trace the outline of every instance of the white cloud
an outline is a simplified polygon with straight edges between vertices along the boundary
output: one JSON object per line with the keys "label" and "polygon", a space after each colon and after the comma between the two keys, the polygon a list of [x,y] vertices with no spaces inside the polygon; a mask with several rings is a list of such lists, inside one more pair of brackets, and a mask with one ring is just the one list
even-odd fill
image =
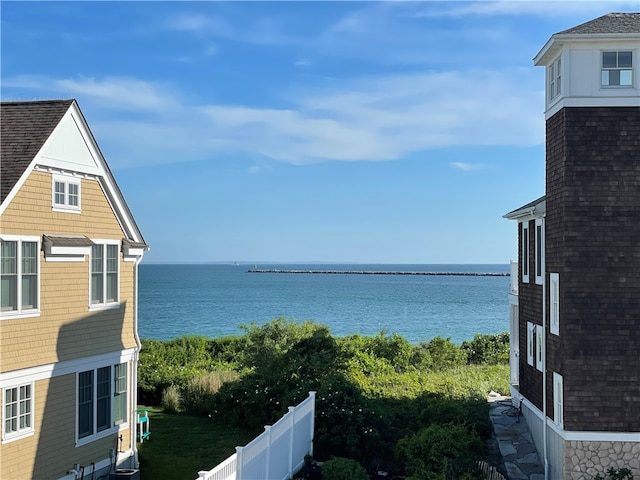
{"label": "white cloud", "polygon": [[486,168],[486,165],[482,164],[461,162],[450,162],[450,166],[456,169],[467,172],[468,171],[482,169]]}
{"label": "white cloud", "polygon": [[[78,98],[82,109],[90,112],[89,121],[114,168],[118,167],[245,156],[253,159],[257,155],[292,164],[304,164],[328,161],[370,161],[393,160],[421,151],[448,146],[528,146],[540,144],[544,141],[544,126],[540,111],[544,101],[537,77],[533,78],[531,69],[506,69],[498,71],[476,70],[439,73],[422,73],[362,78],[333,85],[329,90],[306,89],[289,98],[289,108],[260,108],[249,105],[189,104],[174,89],[137,79],[113,77],[102,79],[48,79],[43,77],[24,83],[37,90],[65,91]],[[19,79],[8,80],[14,85]]]}

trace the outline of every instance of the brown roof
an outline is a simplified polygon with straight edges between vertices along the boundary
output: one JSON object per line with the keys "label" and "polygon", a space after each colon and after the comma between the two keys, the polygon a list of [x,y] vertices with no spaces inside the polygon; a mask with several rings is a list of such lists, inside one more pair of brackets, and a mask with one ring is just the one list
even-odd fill
{"label": "brown roof", "polygon": [[82,247],[91,246],[95,243],[87,237],[83,235],[44,235],[44,240],[49,243],[53,246],[62,247]]}
{"label": "brown roof", "polygon": [[559,34],[617,34],[640,33],[640,13],[610,13],[590,21],[557,33]]}
{"label": "brown roof", "polygon": [[52,100],[48,101],[8,102],[0,102],[0,203],[2,203],[30,164],[36,155],[75,100]]}

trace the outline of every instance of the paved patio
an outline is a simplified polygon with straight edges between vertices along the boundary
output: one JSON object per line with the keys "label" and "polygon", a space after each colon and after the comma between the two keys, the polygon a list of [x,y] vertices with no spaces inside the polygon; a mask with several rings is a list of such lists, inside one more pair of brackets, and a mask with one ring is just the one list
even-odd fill
{"label": "paved patio", "polygon": [[490,396],[488,400],[490,405],[490,418],[493,425],[495,435],[509,480],[544,480],[544,468],[536,451],[526,420],[517,409],[512,406],[511,397],[497,396]]}

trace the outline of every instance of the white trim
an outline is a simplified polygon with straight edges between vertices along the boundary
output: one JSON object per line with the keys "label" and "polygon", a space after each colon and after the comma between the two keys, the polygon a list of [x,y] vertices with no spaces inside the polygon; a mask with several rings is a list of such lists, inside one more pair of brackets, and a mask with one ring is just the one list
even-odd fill
{"label": "white trim", "polygon": [[112,363],[114,364],[128,362],[132,360],[136,349],[135,347],[126,350],[102,354],[94,356],[37,366],[24,369],[0,373],[0,388],[10,387],[28,382],[34,382],[87,370]]}
{"label": "white trim", "polygon": [[553,372],[553,393],[554,415],[554,423],[560,427],[563,427],[564,412],[563,408],[564,404],[563,377],[559,374],[557,372]]}
{"label": "white trim", "polygon": [[[52,210],[56,212],[65,213],[73,213],[80,214],[82,209],[81,193],[82,189],[81,180],[73,175],[57,173],[52,175],[52,188],[51,192],[52,200]],[[78,206],[70,205],[69,200],[70,197],[69,186],[74,185],[78,187]],[[61,203],[56,202],[56,183],[60,183],[64,185],[64,190],[63,194],[65,202]]]}
{"label": "white trim", "polygon": [[545,246],[544,231],[541,218],[535,218],[534,237],[534,268],[535,282],[538,286],[543,284],[543,277],[544,273],[543,270],[545,251]]}
{"label": "white trim", "polygon": [[534,366],[534,354],[535,350],[534,337],[535,325],[531,322],[527,322],[527,362],[529,366]]}
{"label": "white trim", "polygon": [[[92,252],[89,253],[88,305],[89,311],[115,309],[120,308],[121,293],[120,289],[121,277],[120,255],[121,249],[121,243],[119,240],[107,239],[99,239],[91,238],[95,246],[103,246],[103,264],[102,268],[103,288],[103,302],[97,303],[93,303],[92,298],[92,271],[93,263]],[[107,284],[107,246],[117,246],[116,254],[117,266],[117,297],[115,301],[107,302],[106,298]]]}
{"label": "white trim", "polygon": [[[559,312],[559,304],[560,300],[559,291],[559,273],[550,273],[550,300],[549,304],[550,314],[550,333],[554,334],[559,336],[559,325],[560,321]],[[555,300],[555,299],[557,299],[557,304]]]}
{"label": "white trim", "polygon": [[535,325],[535,343],[536,365],[536,369],[541,372],[545,369],[543,368],[544,362],[544,345],[543,326],[539,325]]}
{"label": "white trim", "polygon": [[[41,237],[29,235],[14,235],[0,234],[0,240],[10,242],[16,242],[16,274],[17,278],[16,293],[16,310],[8,310],[4,311],[0,310],[0,320],[7,319],[38,317],[41,313],[40,307],[41,303],[41,264],[40,259],[41,241]],[[22,300],[22,242],[36,243],[36,258],[37,296],[36,300],[37,304],[36,308],[23,309],[21,304]]]}
{"label": "white trim", "polygon": [[521,222],[522,224],[522,232],[521,239],[522,241],[520,255],[522,260],[521,264],[522,274],[522,279],[523,283],[529,283],[530,273],[530,235],[529,220],[525,220]]}
{"label": "white trim", "polygon": [[[612,442],[617,442],[640,443],[640,432],[607,432],[585,431],[567,431],[552,422],[546,424],[565,441],[586,441],[601,442],[605,441]],[[520,395],[520,403],[529,411],[537,417],[541,421],[543,421],[543,413],[529,400],[525,397]]]}
{"label": "white trim", "polygon": [[[2,426],[1,430],[2,434],[2,440],[1,444],[5,444],[28,437],[33,436],[35,432],[35,382],[26,381],[15,385],[7,386],[1,388],[2,394]],[[29,399],[30,403],[30,427],[14,432],[6,433],[5,428],[6,398],[6,391],[9,389],[20,389],[20,387],[30,385],[30,395]],[[18,406],[18,421],[20,417],[20,411]],[[20,398],[18,398],[18,405],[20,404]]]}

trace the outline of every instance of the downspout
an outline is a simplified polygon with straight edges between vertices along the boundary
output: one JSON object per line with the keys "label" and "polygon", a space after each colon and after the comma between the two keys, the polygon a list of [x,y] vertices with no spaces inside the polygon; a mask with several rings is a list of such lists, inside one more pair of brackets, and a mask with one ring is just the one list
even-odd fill
{"label": "downspout", "polygon": [[[138,404],[137,395],[138,369],[139,353],[142,347],[138,332],[138,285],[139,281],[138,268],[142,260],[143,256],[141,255],[135,259],[134,268],[134,294],[135,298],[133,315],[134,319],[134,336],[136,343],[136,347],[133,358],[132,389],[132,405],[137,409]],[[137,429],[136,412],[132,408],[131,415],[133,428],[130,429],[132,437],[130,441],[132,445],[134,464],[134,468],[139,468],[139,462],[137,444]]]}

